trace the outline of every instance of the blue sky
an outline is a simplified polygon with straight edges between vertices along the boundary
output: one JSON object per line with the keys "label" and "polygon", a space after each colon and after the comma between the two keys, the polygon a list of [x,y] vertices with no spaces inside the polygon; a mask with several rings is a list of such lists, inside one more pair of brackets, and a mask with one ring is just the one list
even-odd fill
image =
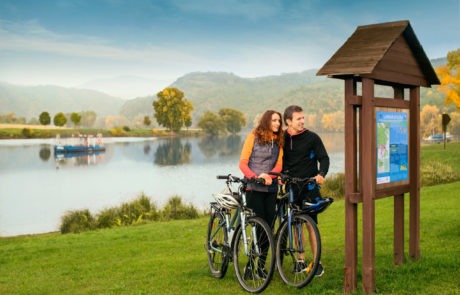
{"label": "blue sky", "polygon": [[427,1],[423,0],[351,0],[347,1],[337,0],[226,0],[149,0],[77,0],[73,1],[55,0],[0,0],[0,81],[25,85],[49,84],[73,87],[92,80],[128,75],[147,78],[152,81],[153,93],[170,84],[179,77],[191,72],[224,71],[243,77],[258,77],[320,68],[355,30],[357,26],[399,20],[409,20],[428,57],[432,58],[445,57],[448,51],[460,48],[460,0]]}

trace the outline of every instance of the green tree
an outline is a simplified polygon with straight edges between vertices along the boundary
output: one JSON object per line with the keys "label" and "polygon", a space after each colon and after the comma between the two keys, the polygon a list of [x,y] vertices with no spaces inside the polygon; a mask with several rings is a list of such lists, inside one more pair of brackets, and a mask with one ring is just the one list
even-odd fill
{"label": "green tree", "polygon": [[74,126],[79,126],[81,122],[81,118],[82,118],[80,114],[73,112],[70,117],[71,121],[73,122]]}
{"label": "green tree", "polygon": [[49,113],[44,111],[45,112],[42,112],[39,116],[39,121],[41,125],[49,125],[51,122],[51,118]]}
{"label": "green tree", "polygon": [[191,115],[188,115],[186,119],[185,120],[184,124],[187,129],[191,127],[192,123],[192,119]]}
{"label": "green tree", "polygon": [[54,125],[57,126],[63,126],[67,123],[67,119],[64,113],[60,112],[54,116],[53,121]]}
{"label": "green tree", "polygon": [[145,116],[143,122],[144,125],[146,126],[150,126],[152,122],[149,116]]}
{"label": "green tree", "polygon": [[245,117],[243,113],[237,110],[230,108],[221,108],[223,109],[219,110],[219,115],[222,119],[226,127],[227,131],[233,134],[235,134],[241,131],[242,127],[246,126],[246,121]]}
{"label": "green tree", "polygon": [[225,132],[226,126],[225,128],[225,124],[223,121],[219,116],[214,113],[207,111],[200,119],[198,123],[198,125],[206,134],[213,135],[217,135],[220,133]]}
{"label": "green tree", "polygon": [[178,89],[173,87],[165,88],[164,90],[157,93],[157,100],[153,102],[154,111],[155,111],[154,117],[155,117],[159,125],[163,126],[171,131],[178,131],[184,126],[187,119],[191,112],[194,108],[191,102],[184,98],[184,93]]}

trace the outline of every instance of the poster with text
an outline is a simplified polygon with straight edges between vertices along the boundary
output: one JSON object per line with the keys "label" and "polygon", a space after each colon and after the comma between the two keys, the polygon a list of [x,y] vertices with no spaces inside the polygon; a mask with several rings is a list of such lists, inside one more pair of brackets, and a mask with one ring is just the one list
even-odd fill
{"label": "poster with text", "polygon": [[377,111],[376,116],[377,136],[376,134],[377,144],[377,184],[381,184],[394,182],[408,180],[408,112],[403,112]]}

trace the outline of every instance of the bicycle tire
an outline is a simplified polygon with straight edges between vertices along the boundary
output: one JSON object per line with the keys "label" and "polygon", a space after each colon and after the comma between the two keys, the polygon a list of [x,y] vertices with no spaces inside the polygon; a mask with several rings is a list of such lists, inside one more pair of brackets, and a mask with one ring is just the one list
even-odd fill
{"label": "bicycle tire", "polygon": [[[275,269],[275,244],[271,230],[267,223],[260,217],[251,217],[247,219],[245,229],[240,225],[235,232],[233,248],[233,261],[236,275],[239,283],[244,290],[253,293],[257,293],[261,292],[267,287],[271,280]],[[246,233],[247,239],[249,243],[248,247],[249,255],[245,252],[243,229]],[[253,229],[255,229],[257,240],[253,234]],[[255,240],[258,244],[254,245]]]}
{"label": "bicycle tire", "polygon": [[[321,240],[319,231],[315,223],[311,217],[307,215],[300,214],[292,216],[291,226],[292,240],[292,249],[289,245],[289,225],[288,220],[283,221],[277,234],[276,245],[276,261],[278,272],[285,283],[293,287],[302,288],[309,284],[315,276],[320,261],[321,253]],[[297,239],[300,235],[303,239]],[[298,271],[303,268],[305,271]],[[311,232],[307,229],[311,227]],[[303,252],[303,257],[299,254]],[[304,264],[301,264],[302,259]]]}
{"label": "bicycle tire", "polygon": [[228,244],[228,240],[226,228],[225,218],[224,214],[220,211],[212,210],[208,224],[206,244],[206,250],[210,271],[212,276],[216,278],[223,278],[227,271],[231,253],[231,250]]}

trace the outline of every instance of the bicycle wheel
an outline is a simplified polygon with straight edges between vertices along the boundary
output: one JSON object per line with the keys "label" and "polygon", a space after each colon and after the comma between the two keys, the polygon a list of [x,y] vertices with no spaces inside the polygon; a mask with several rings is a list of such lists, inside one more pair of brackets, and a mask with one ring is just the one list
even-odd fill
{"label": "bicycle wheel", "polygon": [[224,277],[227,271],[229,261],[231,252],[229,247],[227,243],[227,236],[226,225],[224,215],[221,211],[212,210],[208,226],[207,234],[206,247],[207,256],[211,273],[213,277],[220,278]]}
{"label": "bicycle wheel", "polygon": [[276,245],[276,260],[278,271],[282,279],[287,284],[299,288],[306,286],[314,277],[316,273],[320,259],[321,253],[321,241],[319,232],[315,222],[307,215],[293,215],[289,232],[289,221],[285,220],[278,231]]}
{"label": "bicycle wheel", "polygon": [[[245,227],[239,226],[234,236],[233,253],[233,259],[236,275],[240,284],[244,290],[253,293],[258,293],[263,291],[268,285],[273,275],[275,264],[275,253],[274,249],[275,245],[271,229],[264,220],[259,217],[251,217],[247,219]],[[245,246],[245,238],[246,236],[247,246]]]}

